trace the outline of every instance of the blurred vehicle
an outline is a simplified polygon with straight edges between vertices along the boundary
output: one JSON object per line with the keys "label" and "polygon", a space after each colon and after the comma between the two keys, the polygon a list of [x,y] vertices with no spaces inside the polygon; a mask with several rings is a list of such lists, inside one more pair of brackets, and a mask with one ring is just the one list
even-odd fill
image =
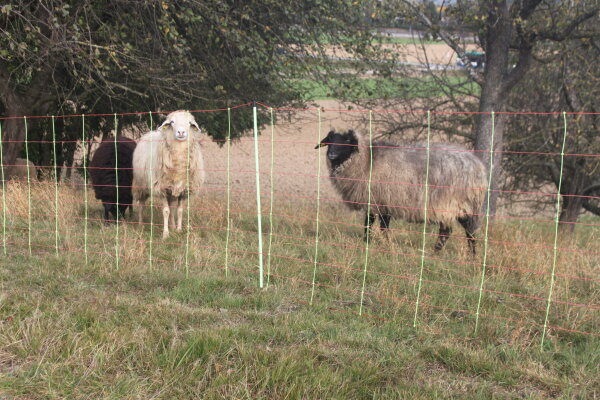
{"label": "blurred vehicle", "polygon": [[466,60],[464,60],[459,56],[457,56],[456,65],[463,68],[470,64],[471,67],[476,69],[480,68],[484,68],[485,64],[485,54],[481,52],[470,51],[465,53]]}

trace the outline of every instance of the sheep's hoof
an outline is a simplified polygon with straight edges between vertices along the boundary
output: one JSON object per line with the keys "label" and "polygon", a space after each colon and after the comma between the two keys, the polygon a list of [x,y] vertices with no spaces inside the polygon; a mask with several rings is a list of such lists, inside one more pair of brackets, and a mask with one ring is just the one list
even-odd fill
{"label": "sheep's hoof", "polygon": [[168,232],[164,232],[162,236],[162,239],[165,240],[168,238],[169,234]]}

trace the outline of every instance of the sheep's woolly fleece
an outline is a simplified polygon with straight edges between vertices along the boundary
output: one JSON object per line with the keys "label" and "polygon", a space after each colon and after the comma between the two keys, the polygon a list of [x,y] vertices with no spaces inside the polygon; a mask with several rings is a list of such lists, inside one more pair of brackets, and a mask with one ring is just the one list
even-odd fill
{"label": "sheep's woolly fleece", "polygon": [[[134,199],[145,199],[151,194],[158,196],[164,196],[168,194],[175,197],[187,192],[189,177],[189,186],[191,194],[197,192],[201,187],[205,179],[204,161],[201,150],[200,130],[192,114],[186,111],[177,111],[168,115],[161,127],[142,136],[134,154]],[[176,138],[177,131],[185,129],[189,135],[184,141]],[[187,169],[189,157],[189,171]]]}

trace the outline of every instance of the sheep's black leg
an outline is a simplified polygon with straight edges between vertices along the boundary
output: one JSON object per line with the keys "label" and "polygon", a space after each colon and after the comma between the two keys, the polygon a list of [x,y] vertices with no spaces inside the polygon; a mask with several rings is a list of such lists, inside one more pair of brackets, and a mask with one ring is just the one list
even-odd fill
{"label": "sheep's black leg", "polygon": [[379,214],[380,222],[380,229],[387,234],[390,225],[391,215],[389,215]]}
{"label": "sheep's black leg", "polygon": [[452,228],[442,223],[440,223],[439,233],[438,236],[438,240],[435,246],[435,250],[438,251],[442,250],[452,231]]}
{"label": "sheep's black leg", "polygon": [[119,204],[115,204],[111,205],[110,211],[113,217],[112,220],[116,222],[117,221],[119,220],[121,216],[120,209],[121,205]]}
{"label": "sheep's black leg", "polygon": [[126,211],[129,205],[127,204],[119,204],[118,209],[119,210],[118,214],[118,218],[121,219],[125,220],[126,219],[125,216]]}
{"label": "sheep's black leg", "polygon": [[375,220],[375,215],[371,213],[367,213],[365,219],[365,223],[364,240],[367,241],[370,234],[370,231],[373,224]]}
{"label": "sheep's black leg", "polygon": [[111,220],[110,215],[112,211],[112,209],[111,211],[112,205],[110,204],[103,204],[104,208],[103,220],[104,224],[109,224],[110,220]]}
{"label": "sheep's black leg", "polygon": [[474,230],[472,226],[473,224],[471,218],[467,217],[463,217],[465,218],[459,218],[458,221],[465,230],[471,253],[474,255],[476,254],[476,242],[474,238]]}

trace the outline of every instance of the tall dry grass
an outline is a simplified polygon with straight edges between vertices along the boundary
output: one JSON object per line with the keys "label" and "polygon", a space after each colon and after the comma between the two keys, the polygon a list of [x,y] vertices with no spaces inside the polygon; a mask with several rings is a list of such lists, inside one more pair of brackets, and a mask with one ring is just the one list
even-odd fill
{"label": "tall dry grass", "polygon": [[[267,288],[259,290],[256,211],[251,197],[232,199],[228,251],[226,255],[227,213],[223,194],[193,199],[189,232],[174,233],[167,241],[160,240],[160,212],[156,212],[153,240],[148,209],[143,226],[127,221],[118,225],[101,223],[102,208],[89,192],[88,218],[86,223],[83,191],[60,185],[57,210],[53,183],[32,183],[30,200],[27,185],[10,183],[5,187],[6,225],[6,256],[0,256],[0,397],[21,398],[439,398],[593,398],[600,393],[598,338],[598,259],[593,245],[598,239],[598,230],[579,227],[573,237],[559,237],[555,282],[543,352],[540,348],[553,260],[553,226],[495,220],[490,231],[486,277],[481,293],[482,253],[470,258],[465,239],[451,237],[444,252],[434,254],[435,228],[428,229],[418,313],[413,330],[421,261],[421,226],[395,223],[389,237],[376,233],[366,259],[360,217],[324,202],[321,207],[317,261],[315,270],[316,205],[311,201],[297,202],[275,199],[271,226],[268,196],[263,203],[264,254]],[[479,294],[482,293],[478,330],[474,332]]]}
{"label": "tall dry grass", "polygon": [[[267,197],[263,204],[263,251],[265,280],[268,284],[289,288],[291,298],[303,302],[312,300],[334,308],[341,307],[353,312],[359,311],[411,325],[417,307],[417,324],[442,330],[452,318],[472,327],[474,319],[489,327],[527,325],[538,336],[545,324],[551,327],[551,334],[561,335],[574,331],[597,334],[599,329],[600,293],[598,288],[599,254],[593,245],[599,240],[596,226],[580,226],[573,235],[561,235],[558,239],[553,283],[552,272],[554,261],[554,222],[539,223],[495,220],[491,223],[487,245],[485,278],[482,286],[484,237],[479,236],[478,255],[474,258],[469,255],[462,232],[456,229],[445,250],[439,253],[433,251],[437,227],[428,229],[423,260],[421,226],[394,222],[389,236],[375,233],[367,256],[362,238],[361,216],[326,204],[321,207],[317,261],[315,265],[316,204],[309,202],[275,201],[271,211]],[[231,228],[226,256],[227,210],[223,195],[195,198],[191,201],[190,231],[176,234],[166,241],[159,239],[162,221],[161,209],[155,209],[152,225],[149,206],[142,227],[133,221],[108,224],[102,224],[99,204],[88,191],[87,221],[83,191],[60,185],[58,192],[58,210],[55,209],[55,187],[53,182],[41,181],[30,185],[10,183],[6,186],[6,249],[9,254],[28,252],[30,240],[32,254],[54,254],[72,260],[92,259],[107,269],[172,269],[195,277],[209,269],[252,276],[258,281],[258,241],[255,206],[249,199],[233,198],[231,205]],[[552,289],[548,318],[546,314],[551,283]]]}

